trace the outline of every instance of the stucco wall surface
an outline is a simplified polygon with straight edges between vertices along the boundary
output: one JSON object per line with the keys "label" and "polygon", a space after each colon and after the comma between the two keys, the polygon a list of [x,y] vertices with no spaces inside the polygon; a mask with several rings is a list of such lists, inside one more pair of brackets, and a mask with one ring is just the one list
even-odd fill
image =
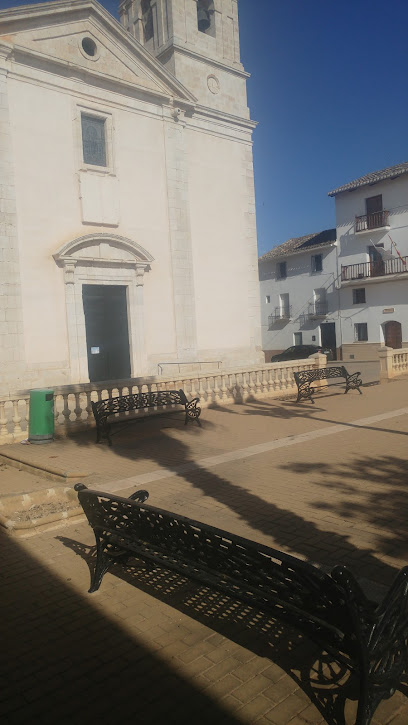
{"label": "stucco wall surface", "polygon": [[[260,282],[262,345],[264,351],[281,351],[294,344],[294,332],[302,332],[302,344],[321,345],[320,325],[330,321],[336,323],[336,339],[339,346],[340,333],[338,319],[339,296],[336,279],[336,247],[329,247],[310,251],[267,262],[260,263]],[[314,301],[314,291],[324,288],[329,312],[323,319],[309,319],[308,315],[310,307]],[[289,294],[289,303],[291,310],[291,316],[288,322],[280,320],[270,324],[268,319],[280,305],[280,295]],[[312,254],[323,254],[323,272],[313,272],[311,262]],[[277,266],[280,261],[286,261],[287,275],[286,279],[279,279]],[[266,301],[269,296],[270,302]]]}
{"label": "stucco wall surface", "polygon": [[[347,346],[346,355],[350,353],[348,346],[355,346],[356,350],[351,352],[361,359],[372,354],[373,345],[378,347],[384,344],[384,326],[389,320],[401,323],[403,341],[408,339],[408,273],[403,263],[399,261],[398,251],[402,258],[408,257],[408,178],[403,176],[393,179],[367,186],[348,192],[339,194],[336,198],[337,231],[339,243],[339,274],[342,267],[363,263],[367,264],[361,270],[364,274],[363,278],[342,282],[341,297],[343,343]],[[387,228],[378,228],[356,233],[355,228],[355,217],[366,215],[366,198],[382,194],[383,209],[389,212]],[[387,269],[390,273],[394,267],[398,274],[371,276],[368,263],[370,259],[369,246],[382,245],[387,256],[391,254],[394,260]],[[367,323],[368,342],[355,342],[355,325],[359,323]],[[365,303],[354,304],[353,299],[353,289],[365,289]]]}

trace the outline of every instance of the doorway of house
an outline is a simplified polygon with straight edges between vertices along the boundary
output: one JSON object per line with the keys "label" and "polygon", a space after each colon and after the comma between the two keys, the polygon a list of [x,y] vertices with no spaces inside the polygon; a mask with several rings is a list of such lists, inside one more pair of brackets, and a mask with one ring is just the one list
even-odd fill
{"label": "doorway of house", "polygon": [[402,348],[402,330],[401,323],[394,321],[388,321],[384,326],[385,345],[391,348],[398,349]]}
{"label": "doorway of house", "polygon": [[83,285],[82,291],[85,320],[88,363],[89,377],[91,382],[129,378],[131,374],[126,290],[126,286],[106,285]]}
{"label": "doorway of house", "polygon": [[333,360],[337,360],[336,334],[335,323],[324,323],[320,325],[321,337],[321,345],[322,349],[330,349],[330,355],[328,359]]}
{"label": "doorway of house", "polygon": [[380,276],[384,275],[385,271],[385,266],[383,258],[381,254],[375,246],[369,246],[368,253],[369,251],[370,267],[370,276],[373,277]]}

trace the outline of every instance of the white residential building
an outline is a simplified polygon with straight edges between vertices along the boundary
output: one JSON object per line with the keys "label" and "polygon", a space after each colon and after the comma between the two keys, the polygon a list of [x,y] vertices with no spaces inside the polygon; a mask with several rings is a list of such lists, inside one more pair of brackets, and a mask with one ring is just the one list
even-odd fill
{"label": "white residential building", "polygon": [[18,389],[144,376],[158,373],[158,363],[220,360],[227,365],[258,363],[262,358],[261,346],[252,147],[253,128],[246,99],[247,74],[240,61],[237,0],[124,0],[120,7],[121,25],[95,0],[57,0],[0,11],[0,395]]}
{"label": "white residential building", "polygon": [[334,360],[341,341],[338,316],[339,302],[339,291],[336,284],[337,270],[336,253],[336,229],[329,229],[319,233],[291,239],[267,252],[259,260],[259,271],[261,302],[262,343],[266,362],[270,361],[272,355],[280,352],[293,345],[313,345],[331,348]]}
{"label": "white residential building", "polygon": [[364,176],[332,191],[329,195],[335,198],[337,231],[343,359],[377,359],[379,346],[398,348],[408,344],[408,163],[402,163]]}

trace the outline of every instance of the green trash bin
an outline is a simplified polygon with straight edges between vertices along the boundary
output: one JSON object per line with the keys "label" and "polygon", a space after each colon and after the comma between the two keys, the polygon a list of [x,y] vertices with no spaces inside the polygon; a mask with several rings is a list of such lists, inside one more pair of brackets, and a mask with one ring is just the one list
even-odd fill
{"label": "green trash bin", "polygon": [[29,421],[29,442],[38,444],[50,442],[54,439],[54,394],[53,390],[48,389],[30,390]]}

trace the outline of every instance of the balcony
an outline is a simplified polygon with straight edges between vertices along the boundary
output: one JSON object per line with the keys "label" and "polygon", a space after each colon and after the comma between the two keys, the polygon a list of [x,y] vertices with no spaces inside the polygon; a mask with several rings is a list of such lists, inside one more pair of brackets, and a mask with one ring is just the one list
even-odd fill
{"label": "balcony", "polygon": [[408,256],[402,258],[398,257],[391,259],[372,261],[350,265],[342,266],[341,271],[341,281],[346,282],[356,280],[375,278],[404,273],[408,273]]}
{"label": "balcony", "polygon": [[308,319],[311,320],[311,319],[324,318],[328,313],[328,305],[327,301],[321,301],[319,302],[315,302],[309,305],[308,314]]}
{"label": "balcony", "polygon": [[358,233],[369,231],[386,227],[386,229],[389,225],[388,221],[389,217],[389,213],[388,210],[384,210],[376,212],[367,215],[359,216],[355,217],[355,232]]}
{"label": "balcony", "polygon": [[291,307],[285,307],[283,308],[275,308],[274,313],[268,316],[268,322],[269,328],[278,323],[283,322],[288,322],[291,317]]}

